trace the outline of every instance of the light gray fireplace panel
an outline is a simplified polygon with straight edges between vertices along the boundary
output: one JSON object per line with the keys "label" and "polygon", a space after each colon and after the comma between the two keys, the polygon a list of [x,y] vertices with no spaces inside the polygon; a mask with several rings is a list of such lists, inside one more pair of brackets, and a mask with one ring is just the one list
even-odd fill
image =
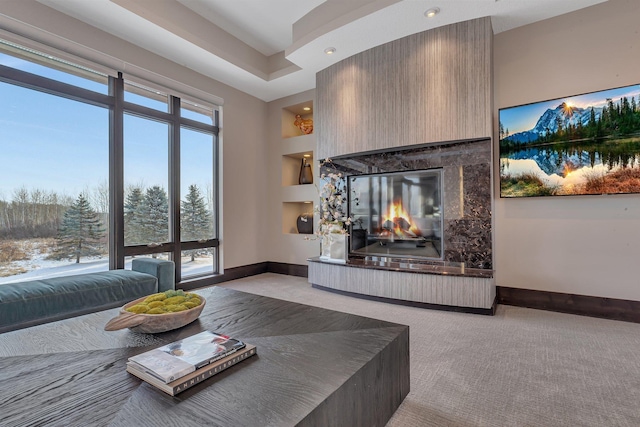
{"label": "light gray fireplace panel", "polygon": [[493,278],[445,275],[439,274],[425,274],[363,268],[313,261],[309,265],[309,283],[332,289],[370,296],[406,301],[449,306],[488,309],[492,307],[495,297],[495,286]]}

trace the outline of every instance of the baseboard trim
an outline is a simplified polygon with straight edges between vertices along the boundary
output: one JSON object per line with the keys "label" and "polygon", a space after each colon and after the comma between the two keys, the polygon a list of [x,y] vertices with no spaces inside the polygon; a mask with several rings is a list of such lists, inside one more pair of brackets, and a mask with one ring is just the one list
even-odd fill
{"label": "baseboard trim", "polygon": [[468,307],[452,306],[396,299],[362,294],[331,288],[320,285],[312,284],[312,287],[325,291],[347,296],[368,300],[406,306],[420,308],[444,311],[456,312],[486,315],[494,315],[495,313],[497,303],[495,299],[491,308],[482,308]]}
{"label": "baseboard trim", "polygon": [[268,272],[268,261],[259,263],[225,269],[224,273],[218,275],[184,281],[179,284],[180,289],[189,290],[210,286],[229,281],[252,276]]}
{"label": "baseboard trim", "polygon": [[498,304],[517,306],[579,315],[631,322],[640,323],[640,302],[636,301],[561,293],[496,286]]}
{"label": "baseboard trim", "polygon": [[302,277],[308,277],[308,266],[306,265],[290,264],[286,263],[274,262],[268,262],[267,269],[268,272],[288,275]]}
{"label": "baseboard trim", "polygon": [[304,265],[282,263],[276,262],[263,262],[225,269],[224,273],[215,276],[198,279],[198,278],[181,282],[180,288],[186,290],[191,290],[203,287],[210,286],[229,281],[252,276],[269,272],[288,275],[304,277],[308,277],[308,266]]}

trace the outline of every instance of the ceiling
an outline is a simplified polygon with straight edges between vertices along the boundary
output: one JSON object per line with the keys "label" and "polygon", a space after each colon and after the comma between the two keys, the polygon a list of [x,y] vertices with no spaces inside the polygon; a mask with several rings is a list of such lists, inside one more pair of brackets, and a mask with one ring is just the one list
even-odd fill
{"label": "ceiling", "polygon": [[[338,61],[368,49],[408,35],[453,23],[490,16],[495,34],[596,4],[607,0],[321,0],[37,0],[38,2],[221,82],[266,101],[272,100],[314,88],[316,73]],[[424,12],[436,6],[441,11],[433,18],[426,18]],[[337,49],[333,55],[327,55],[323,52],[328,46]]]}

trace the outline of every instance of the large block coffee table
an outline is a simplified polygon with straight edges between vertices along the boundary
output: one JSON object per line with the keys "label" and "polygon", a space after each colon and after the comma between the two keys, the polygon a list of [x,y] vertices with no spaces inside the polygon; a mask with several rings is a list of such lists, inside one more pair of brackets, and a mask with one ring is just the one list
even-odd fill
{"label": "large block coffee table", "polygon": [[[384,426],[409,392],[409,330],[406,326],[217,287],[194,290],[207,299],[207,305],[197,321],[181,329],[161,334],[140,334],[125,330],[110,332],[103,331],[104,324],[118,313],[116,309],[0,334],[0,377],[1,425],[92,426],[365,426]],[[125,372],[125,362],[131,356],[207,329],[223,332],[257,346],[258,354],[173,397]]]}

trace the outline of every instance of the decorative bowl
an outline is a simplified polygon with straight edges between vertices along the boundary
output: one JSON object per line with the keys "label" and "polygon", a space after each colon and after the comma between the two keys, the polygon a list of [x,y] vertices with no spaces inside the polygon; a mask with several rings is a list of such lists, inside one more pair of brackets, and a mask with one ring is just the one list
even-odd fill
{"label": "decorative bowl", "polygon": [[133,332],[148,333],[159,333],[168,331],[182,327],[196,320],[201,313],[206,303],[205,297],[199,296],[202,304],[187,310],[172,313],[156,314],[138,314],[127,311],[128,308],[145,300],[146,296],[130,302],[121,307],[119,315],[111,319],[103,328],[107,331],[113,331],[128,328]]}

